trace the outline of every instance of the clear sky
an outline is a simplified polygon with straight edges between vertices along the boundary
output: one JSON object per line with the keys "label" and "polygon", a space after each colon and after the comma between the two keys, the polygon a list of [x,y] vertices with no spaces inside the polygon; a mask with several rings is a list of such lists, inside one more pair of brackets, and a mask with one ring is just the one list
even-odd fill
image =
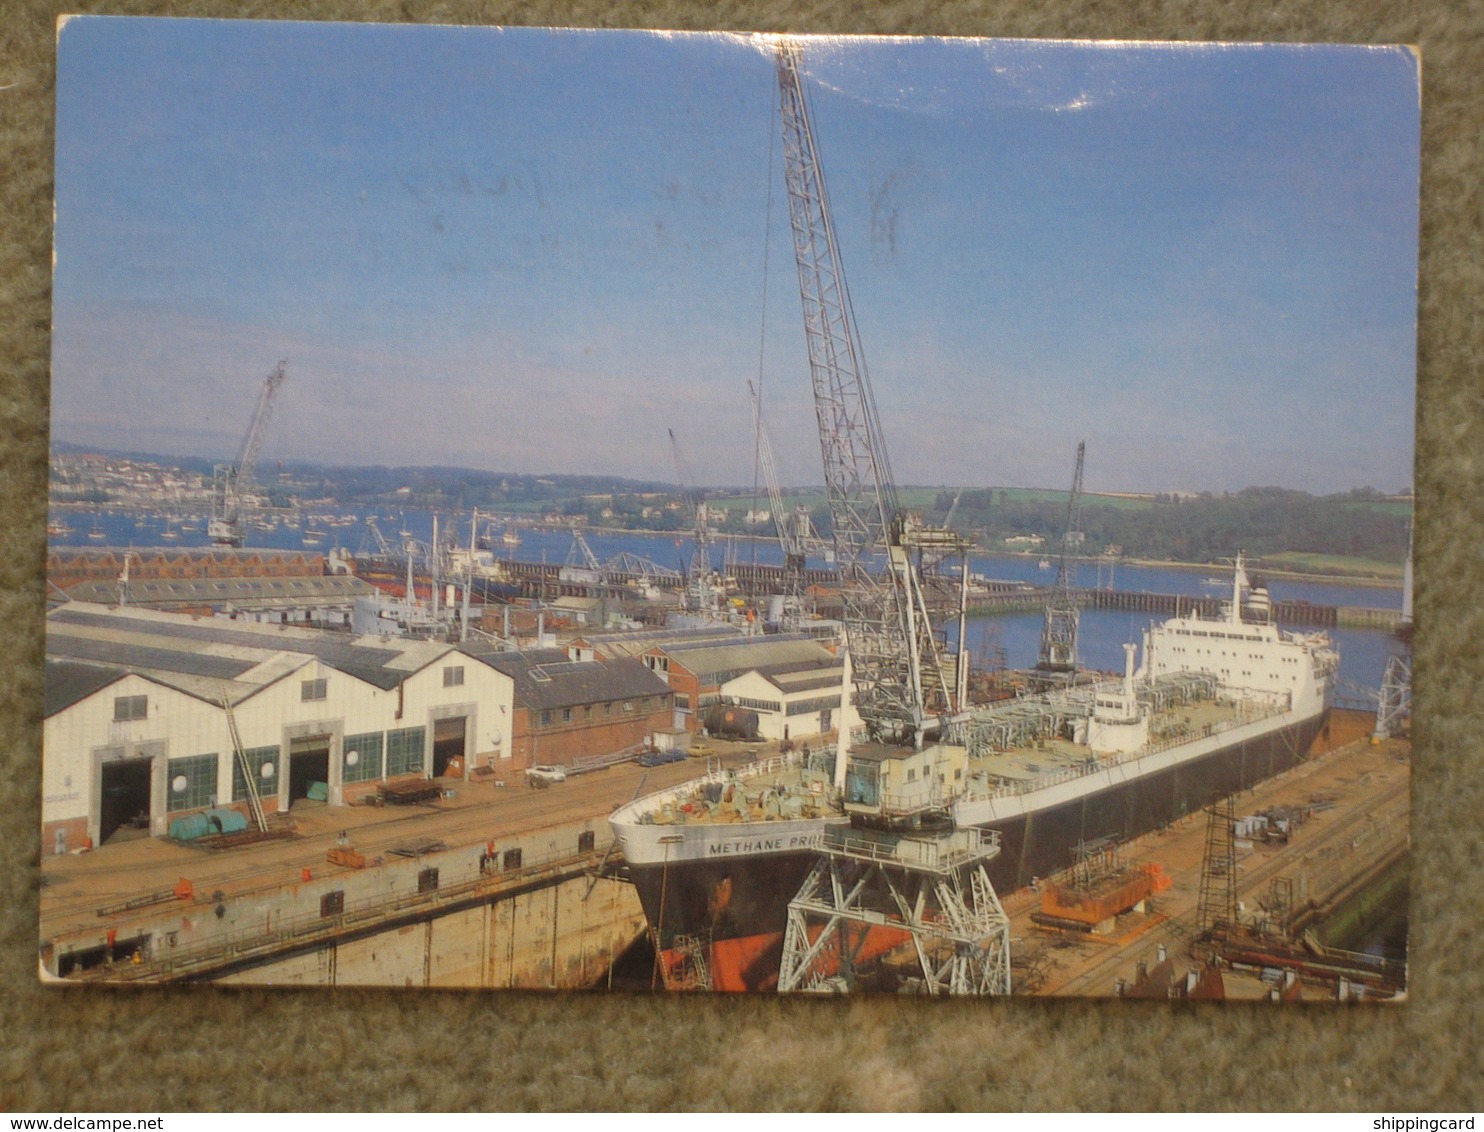
{"label": "clear sky", "polygon": [[[822,480],[783,184],[772,57],[766,43],[738,36],[82,17],[59,34],[53,437],[82,444],[218,457],[235,454],[264,377],[281,356],[289,365],[262,459],[475,466],[492,470],[675,479],[666,428],[675,429],[700,482],[751,485],[755,456],[746,381],[759,383],[783,481]],[[1083,438],[1088,490],[1228,490],[1267,483],[1324,493],[1367,484],[1390,491],[1412,483],[1419,127],[1417,60],[1404,48],[1094,44],[1013,40],[808,40],[804,71],[845,270],[895,472],[902,483],[1064,486]]]}

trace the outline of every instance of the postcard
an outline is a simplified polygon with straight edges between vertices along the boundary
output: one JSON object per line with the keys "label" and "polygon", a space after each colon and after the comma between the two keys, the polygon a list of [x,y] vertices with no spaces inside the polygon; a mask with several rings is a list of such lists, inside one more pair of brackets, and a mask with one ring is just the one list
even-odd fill
{"label": "postcard", "polygon": [[1420,59],[1406,47],[836,37],[89,17],[59,23],[53,365],[42,823],[41,978],[54,984],[191,982],[572,990],[1384,1001],[1405,996]]}

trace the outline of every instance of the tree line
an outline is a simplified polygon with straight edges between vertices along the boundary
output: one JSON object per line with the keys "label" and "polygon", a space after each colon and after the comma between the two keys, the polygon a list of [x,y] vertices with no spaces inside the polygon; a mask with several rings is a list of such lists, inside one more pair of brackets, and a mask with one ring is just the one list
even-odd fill
{"label": "tree line", "polygon": [[[1207,562],[1233,557],[1239,550],[1253,556],[1293,552],[1361,557],[1400,563],[1406,557],[1410,517],[1376,503],[1385,498],[1368,487],[1323,498],[1278,487],[1250,487],[1234,493],[1203,493],[1197,497],[1164,496],[1141,508],[1085,502],[1080,511],[1080,528],[1085,536],[1081,553],[1095,556],[1112,544],[1129,557]],[[1059,547],[1067,516],[1067,501],[1019,501],[1000,491],[964,491],[955,512],[953,525],[989,547],[1013,536],[1040,535],[1049,551]],[[931,518],[944,516],[953,502],[953,492],[940,492]]]}

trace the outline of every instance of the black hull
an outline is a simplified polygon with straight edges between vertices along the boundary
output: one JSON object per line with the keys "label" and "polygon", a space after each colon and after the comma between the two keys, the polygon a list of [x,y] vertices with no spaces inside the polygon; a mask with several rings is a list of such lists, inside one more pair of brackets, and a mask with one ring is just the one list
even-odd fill
{"label": "black hull", "polygon": [[1010,892],[1074,865],[1077,844],[1103,838],[1125,842],[1198,811],[1220,798],[1246,790],[1299,764],[1328,721],[1328,712],[1306,723],[1292,726],[1097,794],[1024,816],[984,826],[1000,833],[1002,850],[986,869],[997,892]]}
{"label": "black hull", "polygon": [[[1124,842],[1198,811],[1219,798],[1252,787],[1301,763],[1329,719],[1329,713],[1094,795],[1035,813],[982,827],[1000,832],[1001,852],[987,867],[997,893],[1010,892],[1073,865],[1077,843],[1104,837]],[[783,934],[788,908],[816,858],[809,851],[648,866],[631,866],[630,872],[660,951],[675,948],[677,937],[691,936],[706,944],[737,938]]]}

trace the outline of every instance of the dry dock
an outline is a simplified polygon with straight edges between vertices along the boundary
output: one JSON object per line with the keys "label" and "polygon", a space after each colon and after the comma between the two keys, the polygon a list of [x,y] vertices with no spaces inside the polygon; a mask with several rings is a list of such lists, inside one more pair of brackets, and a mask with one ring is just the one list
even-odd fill
{"label": "dry dock", "polygon": [[[626,763],[537,790],[520,783],[452,782],[437,800],[414,806],[328,807],[300,801],[290,813],[289,836],[231,848],[209,849],[144,837],[111,843],[96,851],[44,860],[41,908],[41,964],[46,974],[72,981],[224,980],[237,982],[566,988],[592,985],[645,927],[633,886],[597,874],[612,841],[606,815],[637,791],[659,789],[695,775],[696,761],[648,769]],[[741,763],[753,758],[755,747],[720,745],[724,761]]]}
{"label": "dry dock", "polygon": [[[1316,811],[1294,831],[1287,844],[1238,844],[1237,895],[1249,914],[1269,897],[1275,878],[1286,878],[1299,904],[1325,906],[1361,879],[1405,858],[1410,804],[1410,745],[1403,739],[1377,745],[1357,738],[1237,797],[1237,816],[1282,806],[1307,807],[1317,803]],[[1044,995],[1112,995],[1119,980],[1134,985],[1141,962],[1153,966],[1158,948],[1163,944],[1180,975],[1200,964],[1189,953],[1194,936],[1207,831],[1207,816],[1198,813],[1125,846],[1122,859],[1133,866],[1158,863],[1174,884],[1150,902],[1145,912],[1120,916],[1111,933],[1103,934],[1046,931],[1030,919],[1041,906],[1041,894],[1027,889],[1006,895],[1003,902],[1012,919],[1012,948],[1021,971],[1031,973],[1023,992]],[[1269,988],[1255,975],[1226,971],[1224,977],[1227,998],[1266,998]],[[1327,998],[1333,994],[1314,987],[1304,997]]]}

